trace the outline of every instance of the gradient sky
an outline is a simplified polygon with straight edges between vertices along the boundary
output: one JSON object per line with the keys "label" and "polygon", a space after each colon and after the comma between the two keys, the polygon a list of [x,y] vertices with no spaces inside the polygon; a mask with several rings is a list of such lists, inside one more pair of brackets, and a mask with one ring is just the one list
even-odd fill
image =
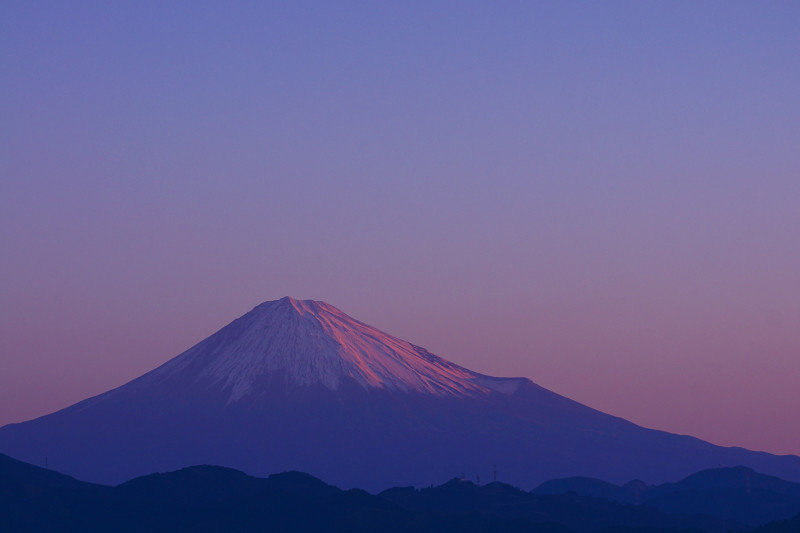
{"label": "gradient sky", "polygon": [[800,2],[300,2],[28,2],[5,0],[0,9],[0,425],[39,416],[123,383],[171,358],[259,303],[285,296],[326,301],[359,319],[472,369],[493,375],[525,376],[558,393],[646,426],[776,453],[800,453]]}

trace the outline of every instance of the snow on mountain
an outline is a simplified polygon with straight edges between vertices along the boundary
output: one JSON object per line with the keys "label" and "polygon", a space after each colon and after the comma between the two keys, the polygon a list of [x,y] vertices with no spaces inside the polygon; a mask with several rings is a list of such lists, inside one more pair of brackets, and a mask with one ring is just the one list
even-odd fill
{"label": "snow on mountain", "polygon": [[203,341],[149,374],[147,379],[158,380],[188,371],[198,377],[209,377],[229,392],[229,401],[234,402],[254,393],[258,380],[278,374],[290,384],[304,386],[319,384],[336,391],[343,379],[350,378],[366,389],[371,388],[419,392],[444,396],[467,396],[487,393],[491,390],[511,393],[525,380],[520,378],[494,378],[476,373],[442,359],[423,349],[354,319],[327,303],[286,297],[279,300],[265,302]]}
{"label": "snow on mountain", "polygon": [[588,476],[619,484],[635,478],[654,483],[673,481],[704,468],[741,465],[786,479],[800,480],[800,458],[716,446],[695,438],[648,429],[587,407],[543,388],[525,378],[492,377],[475,373],[354,319],[327,303],[287,298],[262,304],[170,361],[120,387],[36,419],[0,428],[0,452],[39,465],[46,456],[51,467],[80,479],[115,484],[137,476],[199,464],[227,466],[260,476],[287,470],[305,471],[340,486],[378,490],[391,486],[439,483],[465,471],[489,480],[497,464],[504,481],[524,487],[561,477]]}

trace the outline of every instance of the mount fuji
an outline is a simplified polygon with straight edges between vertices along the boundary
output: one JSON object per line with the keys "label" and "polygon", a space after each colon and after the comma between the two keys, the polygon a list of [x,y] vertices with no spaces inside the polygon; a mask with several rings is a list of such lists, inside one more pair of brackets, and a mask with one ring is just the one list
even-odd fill
{"label": "mount fuji", "polygon": [[491,377],[468,370],[352,318],[328,303],[288,298],[263,303],[167,363],[122,386],[37,419],[0,428],[0,452],[31,463],[42,464],[46,457],[51,468],[87,481],[116,484],[141,475],[201,464],[228,466],[259,476],[287,470],[302,470],[336,485],[377,490],[391,486],[436,484],[461,474],[489,481],[496,471],[500,480],[529,489],[553,477],[588,476],[619,484],[637,478],[652,483],[672,482],[704,468],[742,465],[792,481],[800,481],[800,458],[716,446],[695,438],[648,429],[583,405],[538,386],[528,379]]}

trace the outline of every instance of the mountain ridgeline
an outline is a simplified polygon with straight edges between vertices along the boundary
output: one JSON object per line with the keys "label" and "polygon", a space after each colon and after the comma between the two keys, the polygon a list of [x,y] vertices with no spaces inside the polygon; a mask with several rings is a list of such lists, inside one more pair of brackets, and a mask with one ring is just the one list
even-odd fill
{"label": "mountain ridgeline", "polygon": [[716,446],[695,438],[648,429],[598,411],[540,387],[528,379],[492,377],[473,372],[358,321],[327,303],[287,298],[260,305],[165,364],[124,385],[32,421],[0,427],[0,451],[20,460],[41,465],[46,456],[52,468],[91,482],[117,484],[139,476],[201,464],[221,465],[259,476],[294,470],[304,471],[341,487],[358,487],[373,491],[404,485],[426,486],[465,472],[472,478],[490,479],[496,464],[504,481],[529,489],[548,479],[586,476],[617,484],[638,478],[652,484],[673,481],[705,468],[742,465],[789,480],[800,481],[800,458]]}
{"label": "mountain ridgeline", "polygon": [[[470,532],[585,533],[620,531],[628,533],[677,532],[727,533],[763,526],[765,531],[799,531],[791,528],[800,518],[800,484],[791,483],[741,468],[705,470],[677,483],[643,488],[655,496],[647,504],[629,505],[572,491],[550,494],[539,493],[544,487],[528,492],[498,481],[481,486],[460,478],[430,488],[396,487],[375,495],[356,489],[344,491],[302,472],[286,472],[263,478],[251,477],[237,470],[213,466],[195,466],[168,473],[146,475],[112,487],[81,482],[62,474],[23,463],[0,454],[0,530],[6,533],[139,531],[166,532],[234,531],[309,532]],[[736,495],[737,517],[719,508],[719,496]],[[558,480],[545,484],[570,483],[576,480]]]}

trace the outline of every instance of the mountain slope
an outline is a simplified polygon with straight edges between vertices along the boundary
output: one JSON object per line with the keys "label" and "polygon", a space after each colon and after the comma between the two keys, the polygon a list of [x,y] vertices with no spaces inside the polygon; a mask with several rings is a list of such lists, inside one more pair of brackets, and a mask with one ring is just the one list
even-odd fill
{"label": "mountain slope", "polygon": [[[207,465],[188,467],[177,471],[139,477],[115,487],[90,484],[0,455],[0,530],[4,532],[61,531],[325,531],[521,531],[547,533],[591,533],[599,530],[635,532],[699,531],[722,533],[792,516],[791,509],[782,508],[786,501],[800,502],[800,485],[742,468],[705,470],[678,482],[649,488],[645,505],[627,505],[574,492],[567,494],[536,494],[544,489],[570,485],[591,490],[605,485],[588,479],[554,480],[529,493],[499,481],[480,486],[459,478],[438,486],[418,490],[411,487],[394,487],[374,496],[357,489],[345,492],[303,472],[286,472],[259,479],[232,469]],[[688,508],[663,510],[658,498],[675,494]],[[792,522],[774,523],[768,529],[797,532]]]}
{"label": "mountain slope", "polygon": [[[535,522],[560,524],[580,533],[591,533],[601,531],[702,531],[720,533],[727,531],[719,518],[710,515],[696,516],[664,513],[653,507],[626,505],[604,499],[583,496],[575,493],[555,495],[542,495],[525,492],[504,483],[495,482],[482,486],[477,486],[469,481],[454,479],[444,485],[417,490],[412,488],[394,488],[383,492],[379,495],[404,509],[415,512],[437,512],[449,514],[474,512],[501,517],[509,520],[522,519]],[[729,521],[728,526],[739,526]]]}
{"label": "mountain slope", "polygon": [[552,495],[573,492],[584,496],[599,497],[626,504],[641,503],[667,513],[691,515],[703,514],[716,516],[727,521],[734,521],[750,527],[772,521],[791,518],[800,512],[800,483],[793,483],[776,477],[764,475],[745,467],[705,469],[675,483],[667,483],[656,486],[647,486],[640,482],[631,482],[621,487],[595,479],[575,478],[547,481],[532,492],[541,495]]}
{"label": "mountain slope", "polygon": [[540,387],[526,378],[496,378],[472,372],[355,320],[326,303],[285,299],[264,303],[167,363],[123,386],[38,419],[0,428],[0,452],[34,463],[47,456],[54,468],[86,480],[113,484],[156,471],[168,471],[195,464],[218,464],[261,476],[284,470],[303,470],[341,486],[377,490],[396,485],[428,485],[463,473],[489,479],[496,463],[502,480],[528,489],[547,479],[581,475],[618,483],[636,477],[652,483],[676,480],[706,467],[744,465],[791,480],[800,480],[800,458],[715,446],[697,439],[646,429],[582,405]]}
{"label": "mountain slope", "polygon": [[[0,485],[9,475],[17,486],[42,487],[34,492],[7,494],[0,490],[0,528],[4,533],[42,531],[185,531],[379,531],[484,532],[592,533],[598,531],[654,532],[689,531],[716,533],[743,529],[742,522],[716,516],[713,508],[701,504],[697,514],[668,513],[648,505],[627,505],[577,494],[545,495],[526,492],[505,483],[495,482],[480,486],[462,479],[454,479],[442,485],[418,490],[411,487],[396,487],[373,496],[358,489],[343,491],[305,473],[290,471],[259,479],[233,469],[206,465],[189,467],[176,471],[139,477],[115,487],[89,484],[0,455]],[[749,524],[766,523],[770,518],[744,514]],[[778,480],[783,490],[794,491],[793,484]],[[764,478],[771,487],[777,478]],[[758,485],[759,474],[751,473]],[[716,487],[719,480],[709,480]]]}
{"label": "mountain slope", "polygon": [[53,491],[65,489],[90,488],[92,484],[79,481],[74,478],[55,471],[39,467],[16,460],[0,453],[0,499],[7,501],[17,501],[38,496]]}
{"label": "mountain slope", "polygon": [[155,382],[176,375],[191,375],[198,380],[206,378],[229,393],[228,402],[235,402],[247,396],[258,394],[260,380],[281,379],[287,384],[298,386],[322,385],[331,390],[337,390],[344,381],[352,380],[363,388],[425,393],[443,396],[467,396],[486,393],[493,389],[513,390],[525,380],[492,378],[475,373],[436,356],[423,349],[355,320],[325,302],[301,301],[286,297],[280,300],[265,302],[199,344],[142,378],[143,382]]}

